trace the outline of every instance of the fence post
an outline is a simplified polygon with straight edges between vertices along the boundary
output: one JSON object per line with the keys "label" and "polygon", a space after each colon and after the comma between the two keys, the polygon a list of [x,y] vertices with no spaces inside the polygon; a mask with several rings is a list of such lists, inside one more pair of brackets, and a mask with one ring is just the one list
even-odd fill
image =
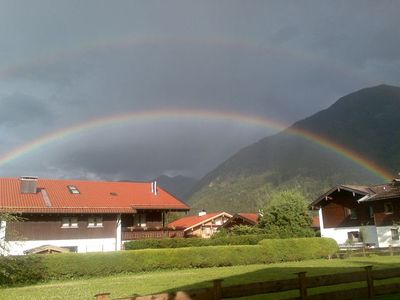
{"label": "fence post", "polygon": [[374,299],[374,286],[372,274],[372,266],[366,266],[365,268],[366,272],[366,276],[368,292],[368,299]]}
{"label": "fence post", "polygon": [[213,280],[213,300],[221,300],[222,298],[222,287],[221,285],[223,280],[221,279],[215,279],[217,280]]}
{"label": "fence post", "polygon": [[391,245],[389,245],[390,256],[393,256],[393,246]]}
{"label": "fence post", "polygon": [[101,293],[97,294],[94,296],[96,300],[109,300],[110,293]]}
{"label": "fence post", "polygon": [[299,281],[299,285],[300,299],[302,300],[306,300],[307,298],[307,294],[306,277],[306,272],[300,272],[298,273],[297,273]]}

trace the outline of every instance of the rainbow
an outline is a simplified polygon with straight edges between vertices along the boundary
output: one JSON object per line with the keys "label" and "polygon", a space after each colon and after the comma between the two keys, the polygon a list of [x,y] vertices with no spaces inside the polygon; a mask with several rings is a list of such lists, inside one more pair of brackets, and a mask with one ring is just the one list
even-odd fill
{"label": "rainbow", "polygon": [[200,109],[162,109],[164,110],[137,111],[97,118],[49,133],[16,148],[0,156],[0,167],[30,153],[44,146],[57,141],[61,141],[80,133],[107,126],[132,123],[179,120],[186,121],[191,121],[195,120],[204,121],[209,121],[230,122],[265,127],[278,130],[285,130],[289,133],[303,138],[322,147],[330,150],[364,168],[370,172],[386,181],[392,179],[392,174],[364,156],[360,153],[348,149],[328,139],[297,127],[290,127],[286,124],[272,119],[258,116],[243,114],[235,112],[202,110]]}
{"label": "rainbow", "polygon": [[276,55],[303,60],[316,66],[327,68],[332,72],[336,73],[341,76],[351,77],[359,79],[363,81],[365,85],[371,85],[376,83],[364,75],[366,74],[337,61],[332,60],[332,57],[325,57],[314,55],[299,49],[295,51],[288,48],[278,47],[253,40],[229,38],[219,36],[200,38],[186,37],[144,36],[123,36],[118,38],[93,40],[88,42],[82,43],[72,47],[57,48],[32,58],[21,61],[11,63],[0,68],[0,79],[7,79],[11,77],[17,77],[34,69],[55,64],[62,61],[74,60],[83,55],[101,51],[112,51],[132,47],[158,45],[173,45],[194,46],[203,45],[211,47],[245,50],[250,50],[257,55]]}

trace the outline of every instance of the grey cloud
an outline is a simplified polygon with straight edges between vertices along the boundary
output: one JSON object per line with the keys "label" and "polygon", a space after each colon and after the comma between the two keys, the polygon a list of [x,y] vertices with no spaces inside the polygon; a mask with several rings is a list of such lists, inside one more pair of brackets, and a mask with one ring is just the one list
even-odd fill
{"label": "grey cloud", "polygon": [[[2,153],[54,130],[75,125],[91,119],[132,111],[154,110],[179,108],[230,111],[276,119],[289,124],[327,107],[340,97],[361,88],[382,83],[400,84],[400,21],[397,15],[400,4],[394,1],[254,1],[250,3],[241,1],[144,1],[40,1],[30,2],[14,0],[2,2],[0,12],[0,80],[2,91],[0,116],[1,148]],[[197,123],[193,121],[182,125],[161,123],[138,125],[140,132],[130,125],[115,131],[108,129],[86,133],[43,148],[2,167],[3,174],[18,174],[22,170],[45,176],[59,176],[101,178],[153,178],[163,173],[169,173],[201,176],[237,150],[266,135],[271,134],[273,130],[236,124]],[[29,126],[31,137],[26,135]]]}
{"label": "grey cloud", "polygon": [[26,125],[30,127],[41,126],[46,126],[50,125],[49,123],[53,121],[53,116],[49,108],[49,104],[43,101],[29,95],[15,93],[15,94],[4,96],[0,99],[0,103],[1,107],[0,112],[0,126],[15,127]]}

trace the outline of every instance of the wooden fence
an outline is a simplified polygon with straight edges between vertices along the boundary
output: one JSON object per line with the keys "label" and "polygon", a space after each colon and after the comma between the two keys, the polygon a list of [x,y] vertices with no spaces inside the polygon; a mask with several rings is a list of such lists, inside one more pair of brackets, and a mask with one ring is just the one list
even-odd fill
{"label": "wooden fence", "polygon": [[[298,278],[245,284],[244,285],[222,286],[223,280],[213,280],[213,287],[188,291],[168,292],[156,295],[138,296],[133,296],[125,298],[117,298],[120,300],[207,300],[219,300],[225,298],[235,298],[263,294],[268,294],[287,291],[298,290],[300,296],[293,298],[288,298],[288,300],[300,299],[301,300],[325,300],[368,299],[374,299],[374,296],[395,293],[400,293],[400,283],[395,283],[380,285],[374,285],[381,280],[400,277],[400,268],[379,270],[372,270],[372,266],[365,266],[364,270],[355,272],[314,276],[307,277],[305,272],[296,273]],[[309,295],[309,289],[319,287],[333,286],[341,284],[358,283],[366,283],[366,287],[355,288],[344,290],[339,286],[337,291]],[[96,300],[109,300],[110,293],[104,293],[95,295]]]}
{"label": "wooden fence", "polygon": [[386,248],[374,248],[363,246],[365,247],[350,247],[346,248],[342,247],[340,251],[339,251],[333,256],[339,258],[340,258],[368,256],[372,255],[389,256],[400,255],[400,247],[396,247],[390,246]]}

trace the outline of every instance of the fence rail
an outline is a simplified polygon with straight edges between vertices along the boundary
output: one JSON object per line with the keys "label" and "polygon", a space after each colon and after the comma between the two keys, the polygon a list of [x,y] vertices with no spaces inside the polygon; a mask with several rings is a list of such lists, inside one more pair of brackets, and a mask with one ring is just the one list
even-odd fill
{"label": "fence rail", "polygon": [[337,252],[334,256],[334,257],[341,258],[357,256],[367,256],[372,255],[389,256],[400,255],[400,247],[395,247],[391,246],[384,248],[373,248],[363,245],[363,246],[352,247],[354,246],[347,247],[341,247],[341,250]]}
{"label": "fence rail", "polygon": [[[135,296],[117,299],[122,300],[169,300],[173,299],[178,300],[219,300],[225,298],[236,298],[261,294],[267,294],[295,290],[299,290],[299,296],[294,298],[288,298],[291,300],[297,299],[304,300],[343,300],[363,297],[367,299],[372,299],[378,295],[383,295],[393,293],[400,293],[400,283],[388,284],[375,286],[376,281],[393,278],[400,278],[400,268],[379,270],[372,270],[372,266],[365,266],[364,270],[355,272],[314,276],[308,277],[306,272],[297,273],[297,278],[253,283],[241,285],[227,286],[222,286],[223,279],[213,280],[213,287],[186,291],[168,292],[155,295]],[[312,288],[352,283],[366,282],[366,287],[343,290],[312,295],[308,295],[308,289]],[[95,295],[96,300],[109,300],[110,295],[109,292]]]}

